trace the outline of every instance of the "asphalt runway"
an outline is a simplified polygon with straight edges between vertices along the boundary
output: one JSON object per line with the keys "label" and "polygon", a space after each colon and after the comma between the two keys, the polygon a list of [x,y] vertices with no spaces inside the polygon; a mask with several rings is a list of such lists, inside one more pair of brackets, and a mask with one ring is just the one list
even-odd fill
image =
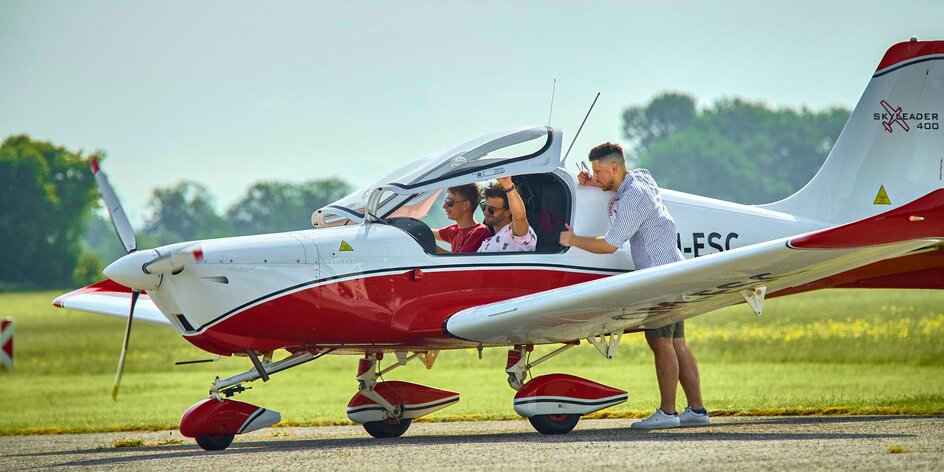
{"label": "asphalt runway", "polygon": [[[941,470],[944,459],[944,417],[849,417],[829,416],[825,417],[737,417],[715,418],[709,427],[642,432],[628,429],[631,420],[582,420],[574,431],[564,436],[543,436],[533,431],[527,421],[436,423],[416,423],[402,438],[379,440],[368,437],[360,426],[269,428],[238,437],[227,450],[209,453],[175,431],[0,437],[0,470],[212,470],[551,470],[611,467],[621,469],[697,470]],[[150,445],[140,447],[113,447],[115,439],[139,439]]]}

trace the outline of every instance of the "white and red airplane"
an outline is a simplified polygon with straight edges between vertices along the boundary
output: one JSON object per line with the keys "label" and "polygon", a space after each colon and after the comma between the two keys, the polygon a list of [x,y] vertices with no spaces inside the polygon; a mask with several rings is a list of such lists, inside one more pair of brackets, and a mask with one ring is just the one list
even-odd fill
{"label": "white and red airplane", "polygon": [[[833,287],[944,288],[944,41],[909,41],[889,48],[822,168],[806,186],[789,198],[767,205],[749,206],[665,190],[662,198],[679,226],[678,245],[687,260],[635,272],[627,249],[602,256],[557,244],[566,222],[582,235],[603,235],[611,223],[614,193],[579,185],[561,158],[563,135],[559,129],[537,126],[497,132],[405,165],[375,183],[314,213],[310,230],[179,243],[138,252],[134,233],[102,171],[92,165],[117,232],[129,253],[104,269],[109,280],[58,297],[55,306],[128,318],[128,323],[113,394],[117,394],[132,318],[172,326],[188,341],[211,354],[247,356],[253,365],[246,372],[213,382],[209,397],[193,405],[181,418],[180,431],[206,449],[225,449],[236,435],[280,422],[279,413],[230,399],[248,383],[331,353],[361,356],[357,371],[358,391],[347,406],[348,416],[377,438],[404,434],[412,420],[458,402],[459,394],[402,381],[378,381],[378,377],[417,358],[431,368],[440,350],[511,346],[504,372],[516,393],[513,407],[543,434],[569,433],[581,416],[625,401],[627,392],[567,374],[549,374],[527,380],[528,369],[586,340],[612,359],[623,333],[653,328],[745,301],[759,315],[765,297]],[[445,187],[502,177],[513,176],[538,236],[538,250],[524,253],[440,254],[427,222]],[[534,345],[557,344],[560,348],[534,361],[528,357]],[[272,353],[282,348],[290,353],[277,361]],[[381,369],[382,358],[393,361]]]}

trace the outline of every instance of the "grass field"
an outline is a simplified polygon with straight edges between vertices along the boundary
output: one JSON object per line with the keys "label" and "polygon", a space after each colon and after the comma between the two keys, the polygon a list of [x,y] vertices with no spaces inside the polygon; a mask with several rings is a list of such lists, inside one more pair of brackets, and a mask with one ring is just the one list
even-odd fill
{"label": "grass field", "polygon": [[[699,359],[706,405],[713,414],[944,414],[944,291],[838,290],[767,300],[763,317],[758,318],[743,304],[687,321],[688,340]],[[232,375],[251,367],[246,358],[228,358],[215,363],[174,367],[174,361],[209,358],[168,328],[136,323],[119,400],[114,403],[109,396],[124,327],[123,320],[57,309],[50,305],[57,292],[0,294],[0,316],[12,316],[16,328],[16,370],[0,374],[0,434],[45,433],[174,428],[188,406],[205,397],[214,377]],[[268,383],[257,382],[237,399],[282,412],[284,425],[347,424],[344,407],[355,391],[356,356],[330,356],[273,376]],[[443,352],[431,372],[418,362],[393,372],[387,379],[408,380],[462,393],[462,402],[427,418],[432,421],[518,418],[512,408],[513,391],[505,384],[504,349],[487,349],[481,361],[474,350]],[[536,368],[533,375],[565,371],[627,390],[631,396],[627,403],[604,411],[599,416],[646,416],[659,402],[651,356],[641,335],[625,336],[616,360],[607,361],[586,343]]]}

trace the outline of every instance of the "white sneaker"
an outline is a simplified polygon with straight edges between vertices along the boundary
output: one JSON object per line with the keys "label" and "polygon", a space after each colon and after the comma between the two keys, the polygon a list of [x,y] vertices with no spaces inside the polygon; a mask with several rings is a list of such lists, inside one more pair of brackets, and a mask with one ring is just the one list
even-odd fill
{"label": "white sneaker", "polygon": [[680,420],[678,415],[669,415],[665,413],[659,408],[648,418],[644,420],[636,422],[631,425],[631,429],[663,429],[679,427],[680,425]]}
{"label": "white sneaker", "polygon": [[701,426],[708,425],[710,422],[708,413],[699,413],[693,412],[689,405],[679,416],[680,426]]}

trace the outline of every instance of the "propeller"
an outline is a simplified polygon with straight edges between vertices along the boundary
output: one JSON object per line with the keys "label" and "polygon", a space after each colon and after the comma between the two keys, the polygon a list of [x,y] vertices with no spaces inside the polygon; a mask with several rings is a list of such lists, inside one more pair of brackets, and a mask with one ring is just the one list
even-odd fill
{"label": "propeller", "polygon": [[101,172],[97,157],[92,157],[91,164],[93,174],[109,214],[112,223],[121,242],[128,254],[136,250],[136,240],[135,233],[123,209],[104,172]]}
{"label": "propeller", "polygon": [[106,175],[101,171],[97,158],[93,157],[90,162],[93,174],[116,232],[127,254],[105,268],[104,273],[110,279],[132,289],[131,303],[112,393],[112,399],[116,401],[128,349],[133,317],[136,304],[142,291],[155,289],[160,286],[165,273],[176,274],[189,262],[202,262],[204,257],[202,245],[198,243],[187,246],[179,245],[175,248],[155,250],[136,252],[137,246],[135,233]]}
{"label": "propeller", "polygon": [[[109,214],[111,221],[120,240],[129,255],[137,250],[135,233],[120,203],[105,174],[101,172],[97,157],[92,157],[91,164],[93,174]],[[141,291],[133,288],[130,307],[114,384],[111,397],[116,401],[128,348],[135,306],[138,300]]]}
{"label": "propeller", "polygon": [[141,292],[137,290],[132,291],[131,305],[124,335],[123,343],[116,374],[111,396],[114,401],[117,401],[117,397],[119,389],[125,361],[129,342],[131,331],[134,309]]}

